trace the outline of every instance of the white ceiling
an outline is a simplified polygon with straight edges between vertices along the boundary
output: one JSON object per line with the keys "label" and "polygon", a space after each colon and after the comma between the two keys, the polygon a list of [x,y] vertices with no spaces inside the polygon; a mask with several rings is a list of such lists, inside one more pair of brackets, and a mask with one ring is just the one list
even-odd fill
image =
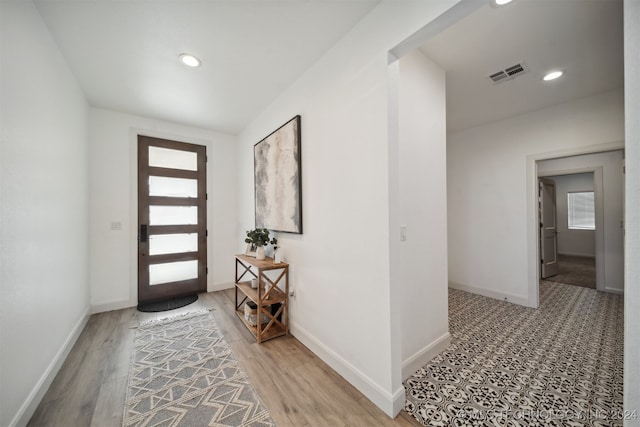
{"label": "white ceiling", "polygon": [[[202,0],[197,1],[161,0],[157,1],[111,0],[80,1],[76,0],[36,0],[36,6],[88,98],[91,105],[231,133],[238,133],[258,114],[344,35],[365,15],[378,4],[380,0]],[[202,67],[190,69],[178,63],[178,55],[183,52],[193,53],[202,60]]]}
{"label": "white ceiling", "polygon": [[[460,130],[605,91],[623,87],[623,17],[621,0],[517,0],[503,7],[493,7],[489,3],[431,39],[420,48],[423,52],[447,71],[447,126],[450,131]],[[525,63],[529,71],[510,81],[495,84],[487,77],[492,73],[520,62]],[[555,68],[567,70],[565,76],[553,82],[541,82],[545,71]]]}
{"label": "white ceiling", "polygon": [[[35,0],[40,13],[87,96],[91,105],[231,133],[238,133],[258,114],[370,11],[381,0],[169,0],[147,1],[123,0]],[[488,0],[486,5],[428,41],[420,49],[447,71],[447,125],[449,130],[459,130],[623,86],[622,0],[519,0],[500,8],[492,7]],[[529,71],[513,80],[494,85],[486,76],[521,61],[525,63]],[[203,60],[201,68],[189,69],[178,62],[178,55],[183,52],[193,53]],[[541,82],[542,73],[552,68],[566,69],[566,76],[551,83]]]}

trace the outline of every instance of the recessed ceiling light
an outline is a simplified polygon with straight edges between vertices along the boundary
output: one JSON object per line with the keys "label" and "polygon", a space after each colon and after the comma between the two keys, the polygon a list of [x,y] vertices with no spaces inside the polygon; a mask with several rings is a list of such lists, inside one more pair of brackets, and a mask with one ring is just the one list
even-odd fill
{"label": "recessed ceiling light", "polygon": [[557,70],[549,72],[543,77],[544,82],[545,81],[549,81],[557,79],[563,75],[564,73],[564,71],[560,70]]}
{"label": "recessed ceiling light", "polygon": [[514,0],[492,0],[495,5],[498,6],[502,6],[512,2]]}
{"label": "recessed ceiling light", "polygon": [[190,67],[198,67],[202,64],[201,63],[200,59],[190,54],[183,53],[178,56],[183,64]]}

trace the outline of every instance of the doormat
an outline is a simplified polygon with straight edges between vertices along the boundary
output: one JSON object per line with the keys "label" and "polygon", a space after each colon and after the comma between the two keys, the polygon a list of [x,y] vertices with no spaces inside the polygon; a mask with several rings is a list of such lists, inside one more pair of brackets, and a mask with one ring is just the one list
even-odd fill
{"label": "doormat", "polygon": [[183,307],[188,305],[198,300],[198,296],[198,294],[187,296],[186,297],[174,298],[162,301],[144,304],[140,304],[137,306],[137,310],[143,312],[159,312],[171,310]]}

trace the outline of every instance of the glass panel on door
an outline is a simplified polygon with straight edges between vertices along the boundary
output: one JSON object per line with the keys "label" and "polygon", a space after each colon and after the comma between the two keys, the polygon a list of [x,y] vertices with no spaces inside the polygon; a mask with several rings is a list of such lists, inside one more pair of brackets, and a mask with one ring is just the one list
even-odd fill
{"label": "glass panel on door", "polygon": [[190,151],[177,150],[152,146],[149,146],[148,157],[149,155],[149,166],[154,167],[158,167],[174,169],[179,169],[193,171],[197,171],[197,153]]}
{"label": "glass panel on door", "polygon": [[157,255],[177,253],[194,252],[198,251],[198,235],[195,233],[191,233],[187,234],[162,234],[149,236],[149,255]]}
{"label": "glass panel on door", "polygon": [[149,284],[150,286],[173,282],[197,278],[198,276],[198,260],[191,260],[189,261],[184,261],[159,264],[153,264],[149,265]]}
{"label": "glass panel on door", "polygon": [[198,206],[173,206],[151,205],[149,208],[149,225],[194,225],[198,224]]}
{"label": "glass panel on door", "polygon": [[177,178],[158,176],[149,176],[149,196],[179,197],[196,198],[198,194],[197,181],[196,179]]}

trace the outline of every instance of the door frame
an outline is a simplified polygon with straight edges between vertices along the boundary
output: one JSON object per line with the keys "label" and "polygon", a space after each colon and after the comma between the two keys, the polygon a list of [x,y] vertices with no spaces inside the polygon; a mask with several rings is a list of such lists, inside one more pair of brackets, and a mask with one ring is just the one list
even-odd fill
{"label": "door frame", "polygon": [[[526,210],[527,230],[527,262],[528,306],[534,308],[539,307],[539,291],[540,271],[539,264],[540,260],[539,245],[539,221],[537,209],[538,187],[538,173],[537,162],[543,160],[548,160],[565,157],[581,155],[601,153],[611,151],[622,150],[625,148],[624,141],[615,141],[612,142],[583,147],[560,150],[552,152],[528,155],[526,159],[526,180],[527,202]],[[601,273],[604,274],[604,269],[600,268]]]}
{"label": "door frame", "polygon": [[[130,226],[128,227],[129,245],[128,255],[129,263],[129,282],[128,286],[129,294],[129,301],[127,305],[122,307],[117,304],[113,304],[113,307],[122,308],[136,306],[138,302],[138,202],[138,136],[145,136],[155,138],[179,141],[192,144],[206,146],[209,152],[211,141],[206,139],[185,135],[165,130],[161,131],[151,129],[144,127],[131,126],[128,131],[129,135],[129,181],[130,185],[129,202],[129,222]],[[207,203],[207,223],[210,232],[211,230],[211,211]],[[208,167],[206,179],[208,189],[210,186],[211,172]],[[211,269],[207,277],[207,292],[210,288],[209,279],[211,275]],[[207,268],[211,267],[211,257],[207,256]],[[209,237],[207,235],[207,248],[210,244]]]}

